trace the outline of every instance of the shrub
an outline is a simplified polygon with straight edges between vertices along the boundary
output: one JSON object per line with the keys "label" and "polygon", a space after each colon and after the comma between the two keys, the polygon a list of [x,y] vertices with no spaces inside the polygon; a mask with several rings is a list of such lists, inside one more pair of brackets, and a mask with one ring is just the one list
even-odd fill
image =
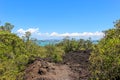
{"label": "shrub", "polygon": [[93,45],[92,41],[90,39],[86,40],[82,39],[78,40],[75,40],[74,38],[70,40],[71,39],[66,38],[64,39],[63,40],[63,41],[56,45],[58,46],[62,46],[63,50],[67,53],[71,52],[74,51],[72,52],[76,51],[87,50],[91,50]]}
{"label": "shrub", "polygon": [[26,54],[27,51],[25,50],[25,46],[23,41],[17,36],[16,35],[9,32],[4,31],[0,31],[0,80],[7,80],[9,77],[9,80],[15,80],[16,78],[17,75],[18,77],[18,73],[24,68],[20,68],[23,67],[27,62],[27,58],[26,60],[24,56],[28,56]]}
{"label": "shrub", "polygon": [[90,68],[92,76],[92,78],[90,79],[97,80],[115,80],[120,79],[120,48],[119,50],[120,46],[120,29],[116,28],[112,29],[110,29],[106,31],[105,32],[105,37],[102,39],[100,41],[95,47],[94,45],[94,49],[90,57],[90,61],[91,63]]}
{"label": "shrub", "polygon": [[62,61],[62,57],[64,53],[64,52],[61,47],[58,47],[52,44],[50,44],[45,47],[47,50],[47,56],[52,58],[53,60],[53,61],[57,62]]}

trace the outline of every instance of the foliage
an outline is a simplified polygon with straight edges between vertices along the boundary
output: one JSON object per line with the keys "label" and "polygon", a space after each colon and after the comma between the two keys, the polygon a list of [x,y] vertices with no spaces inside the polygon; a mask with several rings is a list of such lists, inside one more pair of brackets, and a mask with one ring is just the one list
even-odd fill
{"label": "foliage", "polygon": [[115,80],[120,79],[120,48],[119,50],[120,46],[120,30],[117,25],[120,25],[120,19],[119,22],[117,21],[118,22],[114,24],[116,25],[115,28],[111,29],[105,31],[105,37],[102,39],[100,41],[95,47],[94,45],[94,49],[90,57],[91,66],[90,66],[92,77],[91,79],[96,80]]}
{"label": "foliage", "polygon": [[27,57],[25,57],[27,52],[25,49],[25,46],[23,41],[19,37],[14,34],[7,32],[1,31],[0,34],[0,80],[8,80],[9,77],[9,80],[15,80],[16,76],[18,76],[18,73],[25,68],[24,67],[24,66],[27,62]]}
{"label": "foliage", "polygon": [[5,25],[4,26],[0,26],[0,80],[8,80],[9,77],[9,80],[23,80],[24,70],[29,63],[29,62],[34,60],[36,58],[41,58],[50,57],[55,62],[62,61],[62,55],[63,57],[64,53],[68,53],[73,51],[77,51],[92,50],[92,51],[91,55],[89,59],[91,64],[90,66],[91,76],[91,80],[113,80],[120,79],[120,38],[120,20],[117,20],[114,26],[115,26],[115,28],[104,31],[105,35],[98,43],[99,44],[93,44],[91,40],[91,39],[86,40],[82,39],[78,40],[66,38],[62,41],[56,45],[50,44],[44,47],[42,47],[36,44],[36,39],[32,39],[30,38],[31,34],[30,32],[26,32],[25,36],[23,36],[23,39],[19,38],[16,34],[11,33],[11,31],[14,26],[9,23],[5,23]]}
{"label": "foliage", "polygon": [[65,38],[64,40],[63,38],[63,41],[56,45],[58,46],[62,46],[64,51],[67,53],[73,51],[87,50],[91,50],[93,45],[92,41],[90,39],[88,40],[81,39],[79,40],[75,40],[74,38],[72,39]]}
{"label": "foliage", "polygon": [[27,41],[29,41],[31,34],[28,30],[25,34],[26,40]]}
{"label": "foliage", "polygon": [[12,30],[11,24],[6,23],[5,26],[0,26],[0,80],[8,80],[9,77],[9,80],[23,80],[24,71],[26,67],[31,61],[35,60],[35,58],[40,58],[51,57],[55,62],[62,61],[62,56],[64,53],[64,52],[61,48],[54,45],[49,45],[45,47],[42,47],[36,44],[36,39],[30,39],[31,34],[30,32],[26,32],[25,36],[23,36],[23,39],[19,38],[16,34],[11,33],[11,28]]}
{"label": "foliage", "polygon": [[26,32],[22,39],[20,38],[15,34],[11,33],[11,29],[12,30],[14,26],[9,23],[5,23],[5,25],[4,26],[0,26],[0,80],[8,80],[9,77],[9,80],[23,80],[24,71],[26,67],[32,61],[36,59],[34,58],[42,58],[49,57],[55,62],[63,61],[62,60],[62,56],[64,55],[64,51],[65,52],[75,51],[78,50],[82,48],[88,49],[91,46],[87,47],[90,41],[86,40],[87,41],[82,40],[78,41],[74,39],[70,40],[71,39],[65,39],[60,43],[56,45],[50,44],[44,47],[42,47],[36,44],[36,39],[31,39],[31,34],[30,32]]}
{"label": "foliage", "polygon": [[52,58],[53,60],[53,61],[57,62],[62,61],[62,57],[64,53],[64,52],[61,47],[58,47],[52,44],[50,44],[44,47],[47,49],[47,56]]}
{"label": "foliage", "polygon": [[7,24],[6,22],[4,26],[0,26],[0,31],[6,31],[11,32],[11,31],[14,27],[15,26],[11,24],[7,22]]}

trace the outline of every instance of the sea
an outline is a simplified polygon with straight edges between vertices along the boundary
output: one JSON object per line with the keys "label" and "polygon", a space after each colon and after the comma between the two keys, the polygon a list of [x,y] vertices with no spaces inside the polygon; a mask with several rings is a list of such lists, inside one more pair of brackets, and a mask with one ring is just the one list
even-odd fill
{"label": "sea", "polygon": [[38,39],[37,44],[41,46],[45,46],[51,44],[56,44],[60,42],[62,40],[39,40]]}
{"label": "sea", "polygon": [[[45,46],[51,44],[56,44],[62,41],[63,40],[37,40],[37,44],[40,46]],[[96,44],[98,43],[98,40],[92,40],[93,43]]]}

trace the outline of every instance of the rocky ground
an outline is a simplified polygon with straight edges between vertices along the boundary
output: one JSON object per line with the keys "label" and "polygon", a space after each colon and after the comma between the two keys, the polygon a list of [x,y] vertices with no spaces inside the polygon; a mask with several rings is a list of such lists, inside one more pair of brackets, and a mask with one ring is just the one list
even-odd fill
{"label": "rocky ground", "polygon": [[33,63],[28,66],[28,68],[26,68],[25,73],[24,79],[27,80],[88,80],[88,79],[90,75],[88,68],[89,62],[88,58],[89,60],[90,51],[80,51],[76,52],[72,52],[68,53],[63,56],[63,61],[59,63],[55,63],[51,61],[48,59],[49,60],[45,59],[36,59]]}

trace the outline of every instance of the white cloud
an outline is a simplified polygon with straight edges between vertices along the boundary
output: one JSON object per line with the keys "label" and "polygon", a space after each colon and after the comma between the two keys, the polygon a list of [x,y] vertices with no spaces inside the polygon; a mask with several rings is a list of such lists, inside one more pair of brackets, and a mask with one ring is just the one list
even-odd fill
{"label": "white cloud", "polygon": [[17,33],[22,34],[26,33],[25,32],[25,30],[21,29],[17,30]]}
{"label": "white cloud", "polygon": [[59,37],[67,37],[65,36],[74,37],[88,37],[99,36],[97,37],[102,36],[105,34],[101,32],[95,32],[91,33],[93,32],[89,32],[77,33],[78,32],[74,33],[64,33],[60,34],[56,32],[54,32],[49,35],[52,36],[56,37],[54,36]]}
{"label": "white cloud", "polygon": [[30,28],[27,30],[25,30],[30,32],[33,33],[38,33],[39,32],[39,28]]}
{"label": "white cloud", "polygon": [[53,32],[49,35],[52,36],[57,37],[61,34],[55,33],[57,32]]}
{"label": "white cloud", "polygon": [[99,31],[93,32],[87,32],[77,33],[79,32],[71,33],[60,33],[54,32],[50,33],[46,32],[47,33],[41,33],[39,30],[39,28],[30,28],[26,30],[25,30],[21,28],[22,29],[17,30],[17,32],[19,35],[20,36],[24,35],[26,31],[32,32],[30,33],[35,36],[31,36],[37,38],[38,39],[44,37],[45,39],[45,37],[49,39],[50,38],[63,38],[67,36],[72,37],[76,38],[75,37],[83,38],[87,38],[91,37],[92,39],[96,39],[94,38],[98,39],[102,38],[104,35],[104,33],[102,32],[97,32]]}
{"label": "white cloud", "polygon": [[23,36],[25,33],[26,32],[28,31],[32,33],[30,34],[41,34],[39,32],[39,28],[30,28],[26,30],[25,30],[21,28],[22,29],[17,30],[17,34],[18,32],[19,36]]}

